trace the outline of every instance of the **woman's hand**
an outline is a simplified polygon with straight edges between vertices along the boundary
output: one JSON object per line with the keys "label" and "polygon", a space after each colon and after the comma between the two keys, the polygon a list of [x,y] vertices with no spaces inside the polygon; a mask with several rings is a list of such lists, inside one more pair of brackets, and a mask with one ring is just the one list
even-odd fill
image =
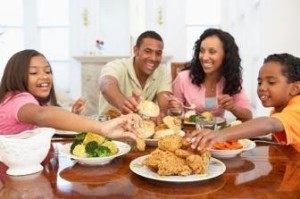
{"label": "woman's hand", "polygon": [[225,94],[225,95],[220,96],[217,98],[218,102],[218,106],[223,109],[230,111],[233,110],[235,105],[233,97],[232,97],[229,95]]}
{"label": "woman's hand", "polygon": [[72,107],[72,112],[76,114],[80,114],[83,110],[85,107],[87,103],[87,100],[85,98],[81,97],[80,98],[76,100]]}
{"label": "woman's hand", "polygon": [[137,128],[143,127],[142,126],[143,122],[141,117],[139,115],[131,113],[132,114],[122,115],[114,119],[103,122],[102,125],[103,125],[101,134],[102,134],[113,139],[116,138],[124,138],[126,137],[131,138],[135,140],[137,137]]}

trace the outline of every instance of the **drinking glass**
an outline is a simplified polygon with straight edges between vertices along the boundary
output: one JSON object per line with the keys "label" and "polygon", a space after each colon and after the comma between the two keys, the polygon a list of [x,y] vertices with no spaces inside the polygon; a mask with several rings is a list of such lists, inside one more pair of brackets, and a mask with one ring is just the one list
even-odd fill
{"label": "drinking glass", "polygon": [[169,108],[167,111],[167,115],[170,116],[178,118],[180,122],[181,130],[183,126],[184,114],[184,109],[181,107],[177,107],[175,108]]}
{"label": "drinking glass", "polygon": [[90,119],[102,122],[107,121],[111,119],[109,115],[92,115],[87,117],[90,118]]}
{"label": "drinking glass", "polygon": [[196,117],[196,129],[200,130],[201,129],[206,129],[217,130],[217,126],[216,117],[213,117],[210,119],[209,120],[203,117]]}

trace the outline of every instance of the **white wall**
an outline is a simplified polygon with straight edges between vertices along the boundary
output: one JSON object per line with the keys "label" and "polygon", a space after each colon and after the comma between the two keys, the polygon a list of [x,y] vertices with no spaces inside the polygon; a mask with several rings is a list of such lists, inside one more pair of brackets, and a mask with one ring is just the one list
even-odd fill
{"label": "white wall", "polygon": [[[71,33],[72,41],[71,55],[77,55],[81,53],[84,46],[79,46],[87,43],[92,44],[96,37],[100,37],[107,41],[106,51],[112,54],[130,54],[133,46],[138,35],[143,31],[149,29],[159,32],[163,37],[165,44],[164,54],[172,56],[172,61],[182,61],[186,60],[185,3],[185,1],[179,0],[131,0],[123,1],[113,0],[109,1],[105,0],[98,1],[97,5],[90,3],[94,0],[72,0],[73,10],[72,17],[72,29]],[[222,0],[221,28],[231,33],[235,38],[240,50],[242,61],[245,89],[251,100],[253,106],[256,110],[256,115],[267,115],[269,110],[262,107],[260,102],[256,95],[257,77],[258,71],[265,57],[271,53],[288,52],[300,57],[300,47],[299,43],[300,28],[298,24],[300,17],[300,12],[297,12],[300,7],[300,1],[296,0],[228,0]],[[91,11],[98,12],[98,15],[92,15],[99,18],[97,26],[91,27],[94,35],[82,38],[77,35],[82,33],[82,23],[81,23],[83,4],[88,5]],[[78,96],[81,92],[80,80],[80,68],[74,60],[72,66],[73,68],[72,73],[74,77],[71,90],[72,95]]]}
{"label": "white wall", "polygon": [[[130,52],[130,41],[129,0],[121,0],[123,1],[115,0],[70,0],[70,23],[71,53],[70,51],[71,56],[86,55],[98,55],[100,54],[107,55],[129,56]],[[78,62],[71,58],[71,83],[70,87],[72,97],[76,98],[81,95],[81,70],[80,65]],[[104,40],[103,52],[99,52],[95,45],[96,40]],[[84,12],[87,20],[87,24],[84,24]]]}
{"label": "white wall", "polygon": [[281,0],[245,0],[241,1],[237,0],[228,0],[227,2],[223,1],[223,8],[221,28],[226,30],[233,34],[240,48],[241,55],[243,62],[242,62],[244,69],[244,81],[246,90],[252,101],[256,116],[262,115],[266,115],[269,113],[269,109],[263,108],[256,94],[257,82],[257,77],[259,69],[263,63],[263,59],[269,54],[287,52],[299,57],[300,55],[300,47],[299,43],[300,27],[299,28],[300,13],[298,10],[300,7],[300,1],[296,0],[289,0],[285,1]]}

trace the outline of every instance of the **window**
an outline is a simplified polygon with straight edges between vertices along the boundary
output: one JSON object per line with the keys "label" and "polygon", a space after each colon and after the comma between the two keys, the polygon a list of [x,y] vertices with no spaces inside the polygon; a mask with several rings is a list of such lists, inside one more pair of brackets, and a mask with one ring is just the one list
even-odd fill
{"label": "window", "polygon": [[69,4],[69,0],[56,0],[46,1],[32,0],[28,1],[22,0],[12,0],[8,1],[0,1],[0,61],[1,77],[7,60],[15,53],[21,50],[28,48],[36,49],[45,55],[49,61],[53,69],[54,77],[54,82],[60,84],[55,86],[65,91],[69,91],[70,87],[69,66]]}
{"label": "window", "polygon": [[209,0],[211,1],[203,0],[186,0],[186,38],[187,36],[186,42],[186,49],[187,55],[186,53],[187,61],[191,59],[193,55],[193,49],[195,41],[198,39],[205,29],[213,27],[219,27],[220,21],[220,0]]}
{"label": "window", "polygon": [[0,60],[0,69],[1,77],[4,67],[4,66],[8,60],[9,57],[16,52],[16,49],[23,49],[24,43],[24,38],[22,15],[23,17],[23,11],[22,6],[23,8],[22,0],[12,0],[10,1],[1,1],[0,4]]}

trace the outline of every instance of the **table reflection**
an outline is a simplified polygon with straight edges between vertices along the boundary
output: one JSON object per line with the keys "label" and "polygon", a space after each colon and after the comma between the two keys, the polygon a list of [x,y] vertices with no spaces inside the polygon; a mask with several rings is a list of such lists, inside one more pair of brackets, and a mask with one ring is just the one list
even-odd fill
{"label": "table reflection", "polygon": [[135,174],[131,174],[130,179],[131,183],[136,186],[138,190],[135,196],[137,198],[179,198],[177,197],[184,198],[197,198],[201,197],[202,198],[219,190],[222,189],[225,184],[225,181],[222,175],[216,178],[199,182],[186,183],[182,183],[162,182],[148,179],[146,180],[142,177]]}
{"label": "table reflection", "polygon": [[46,177],[42,174],[40,173],[36,173],[34,174],[22,176],[9,176],[2,189],[1,190],[0,194],[0,198],[9,199],[18,199],[25,198],[23,199],[48,198],[50,199],[55,198],[54,197],[50,183]]}
{"label": "table reflection", "polygon": [[46,160],[43,162],[44,170],[40,173],[24,176],[10,176],[6,174],[7,167],[0,162],[0,199],[28,198],[32,199],[37,198],[70,198],[74,199],[97,198],[122,198],[173,199],[177,198],[196,199],[229,198],[281,198],[285,199],[290,198],[300,198],[300,154],[290,146],[269,145],[261,143],[252,150],[244,152],[238,156],[228,159],[220,159],[226,166],[226,172],[215,178],[203,181],[183,183],[162,182],[144,178],[132,172],[129,167],[130,162],[136,158],[150,153],[153,149],[147,148],[145,152],[140,152],[133,149],[127,154],[117,158],[107,165],[101,166],[85,166],[77,163],[69,158],[62,156],[58,153],[59,147],[66,142],[57,142],[52,147]]}

